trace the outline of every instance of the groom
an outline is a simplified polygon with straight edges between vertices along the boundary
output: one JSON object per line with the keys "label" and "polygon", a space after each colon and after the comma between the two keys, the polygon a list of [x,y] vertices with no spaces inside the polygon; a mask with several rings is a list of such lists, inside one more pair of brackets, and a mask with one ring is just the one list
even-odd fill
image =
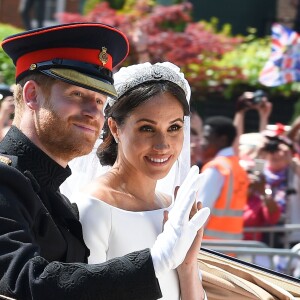
{"label": "groom", "polygon": [[162,296],[156,276],[170,269],[174,269],[181,263],[205,217],[200,214],[190,222],[188,216],[193,202],[199,179],[196,171],[191,175],[174,207],[168,221],[168,230],[164,231],[151,249],[146,249],[96,265],[86,265],[89,251],[83,240],[77,209],[59,191],[59,187],[71,172],[67,164],[71,159],[89,153],[100,133],[104,121],[103,110],[107,96],[117,97],[113,84],[112,70],[126,58],[129,48],[127,39],[123,33],[116,29],[106,25],[97,23],[76,23],[61,25],[29,31],[6,38],[2,43],[3,49],[12,59],[16,66],[15,117],[12,127],[0,144],[0,294],[21,300],[30,299],[46,300],[51,299],[61,300],[78,299],[144,299],[157,299]]}

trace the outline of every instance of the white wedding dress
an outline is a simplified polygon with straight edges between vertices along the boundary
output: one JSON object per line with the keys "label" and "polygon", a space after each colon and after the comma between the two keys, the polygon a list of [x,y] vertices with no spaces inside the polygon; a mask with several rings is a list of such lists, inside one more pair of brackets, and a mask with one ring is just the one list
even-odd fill
{"label": "white wedding dress", "polygon": [[[125,255],[131,252],[147,248],[151,248],[157,237],[162,232],[163,216],[163,211],[170,209],[172,205],[167,208],[159,209],[151,211],[146,211],[136,212],[123,210],[112,206],[87,194],[81,193],[77,193],[72,197],[71,201],[77,203],[79,209],[80,219],[83,229],[83,234],[85,242],[91,252],[88,263],[100,263],[113,258]],[[170,272],[158,278],[164,300],[180,300],[180,294],[179,283],[176,270],[171,270]],[[158,197],[165,197],[160,192]]]}

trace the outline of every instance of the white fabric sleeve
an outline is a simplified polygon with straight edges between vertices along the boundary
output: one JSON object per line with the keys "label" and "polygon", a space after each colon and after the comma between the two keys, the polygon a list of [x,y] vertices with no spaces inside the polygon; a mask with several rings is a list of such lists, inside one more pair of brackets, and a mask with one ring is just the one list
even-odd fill
{"label": "white fabric sleeve", "polygon": [[107,260],[107,252],[109,244],[109,240],[111,229],[112,217],[111,208],[103,202],[82,193],[78,193],[76,196],[72,197],[71,201],[76,203],[78,207],[79,211],[80,221],[82,224],[83,234],[84,240],[87,246],[90,250],[90,255],[88,258],[88,263],[92,264],[104,262]]}
{"label": "white fabric sleeve", "polygon": [[224,178],[220,172],[215,168],[207,168],[202,174],[204,175],[201,182],[200,187],[197,194],[197,200],[201,202],[202,202],[203,207],[207,207],[211,209],[214,207],[214,204],[220,194],[222,188],[224,183]]}

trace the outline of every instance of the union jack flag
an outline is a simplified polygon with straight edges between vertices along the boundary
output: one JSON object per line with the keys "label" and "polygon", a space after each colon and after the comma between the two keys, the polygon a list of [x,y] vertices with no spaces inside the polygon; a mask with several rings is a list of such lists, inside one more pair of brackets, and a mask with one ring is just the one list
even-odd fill
{"label": "union jack flag", "polygon": [[281,85],[287,83],[296,81],[300,81],[300,35],[296,32],[287,27],[277,23],[272,25],[271,44],[271,53],[269,58],[259,76],[259,80],[263,85],[272,87]]}

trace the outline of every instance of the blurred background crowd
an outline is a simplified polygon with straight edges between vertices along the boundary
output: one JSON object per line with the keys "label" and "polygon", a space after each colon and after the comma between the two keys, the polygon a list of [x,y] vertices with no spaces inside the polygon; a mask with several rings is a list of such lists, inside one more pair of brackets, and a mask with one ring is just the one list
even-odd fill
{"label": "blurred background crowd", "polygon": [[[215,213],[207,226],[205,237],[208,245],[221,252],[223,246],[245,247],[241,251],[247,261],[254,252],[256,263],[300,278],[300,83],[300,62],[298,56],[300,41],[300,1],[294,0],[243,1],[243,6],[238,0],[182,1],[158,1],[140,0],[136,1],[66,0],[1,0],[0,5],[0,39],[20,31],[53,24],[85,21],[102,22],[119,28],[128,35],[131,47],[129,56],[124,65],[140,62],[170,61],[181,67],[192,87],[191,114],[191,163],[199,166],[202,172],[207,172],[207,181],[201,193],[210,193],[209,201],[203,205],[213,208]],[[14,117],[13,91],[14,75],[13,65],[0,48],[0,140],[5,135]],[[234,253],[233,248],[224,250],[224,252]],[[218,226],[221,221],[227,226]],[[257,251],[249,251],[250,246]],[[250,245],[249,241],[258,242]]]}

